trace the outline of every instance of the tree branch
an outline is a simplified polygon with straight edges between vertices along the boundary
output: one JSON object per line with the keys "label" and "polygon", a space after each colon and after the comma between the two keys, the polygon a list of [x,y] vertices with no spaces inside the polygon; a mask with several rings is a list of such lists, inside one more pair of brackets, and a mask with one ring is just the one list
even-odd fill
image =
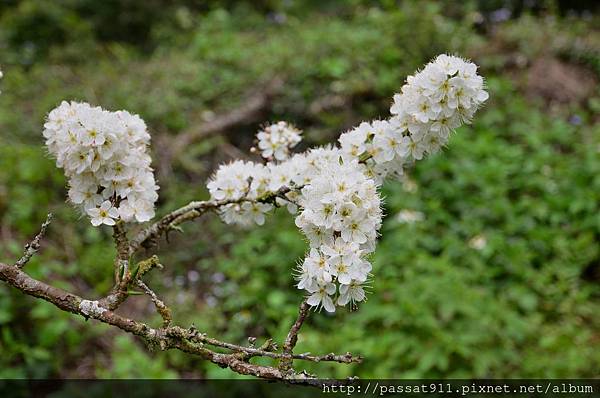
{"label": "tree branch", "polygon": [[299,186],[297,187],[282,187],[278,191],[266,193],[263,197],[256,199],[250,199],[244,196],[237,199],[225,200],[194,201],[165,215],[161,219],[145,229],[139,232],[135,238],[131,240],[129,247],[130,256],[142,247],[149,247],[156,243],[162,234],[166,233],[182,223],[196,219],[209,211],[216,211],[226,205],[252,201],[261,202],[272,202],[278,197],[285,198],[286,194],[293,190],[298,190],[303,187]]}
{"label": "tree branch", "polygon": [[167,232],[183,222],[194,219],[199,217],[208,211],[218,209],[219,207],[234,203],[239,203],[246,200],[244,197],[236,200],[212,201],[194,201],[165,215],[161,219],[139,233],[130,243],[130,254],[135,253],[142,246],[151,246],[163,233]]}
{"label": "tree branch", "polygon": [[[316,362],[327,361],[345,363],[361,362],[362,358],[349,353],[338,355],[333,353],[317,356],[308,353],[293,354],[299,331],[308,313],[309,307],[305,300],[301,303],[298,318],[292,326],[285,340],[282,353],[277,352],[277,347],[270,338],[259,348],[237,345],[209,337],[194,328],[186,329],[179,326],[171,326],[172,316],[169,308],[141,279],[144,274],[154,267],[161,267],[157,256],[140,261],[135,269],[131,269],[129,262],[131,257],[140,247],[156,240],[164,233],[176,228],[180,224],[186,221],[195,219],[210,210],[216,211],[226,205],[248,201],[268,203],[275,203],[278,197],[285,198],[290,191],[299,189],[303,187],[283,187],[275,192],[269,192],[259,198],[250,199],[244,196],[234,200],[192,202],[166,215],[160,220],[141,232],[132,241],[128,239],[124,223],[119,221],[112,229],[117,252],[115,260],[115,284],[109,295],[97,301],[86,300],[76,295],[34,279],[20,269],[39,249],[39,243],[51,219],[50,215],[32,242],[26,246],[25,255],[13,266],[0,263],[0,279],[26,294],[46,300],[62,310],[88,318],[92,318],[143,338],[149,345],[158,346],[163,350],[174,349],[197,355],[222,367],[227,367],[240,374],[295,383],[320,384],[315,377],[303,371],[299,373],[293,369],[293,359]],[[133,283],[149,296],[163,319],[162,328],[154,329],[146,324],[119,315],[112,312],[129,297],[128,289]],[[268,357],[279,361],[279,367],[257,365],[249,362],[253,357]],[[218,347],[232,352],[227,354],[215,351],[205,346]]]}
{"label": "tree branch", "polygon": [[127,289],[131,279],[131,273],[129,267],[130,246],[123,221],[118,221],[113,227],[113,238],[116,246],[117,254],[114,263],[114,273],[115,283],[108,296],[100,300],[101,305],[111,310],[117,309],[128,297]]}
{"label": "tree branch", "polygon": [[167,147],[169,151],[169,155],[171,159],[175,158],[191,144],[208,135],[224,131],[242,123],[247,123],[255,120],[260,113],[270,104],[271,100],[282,88],[284,83],[282,79],[277,77],[273,79],[264,87],[258,88],[253,90],[254,94],[248,98],[244,104],[230,112],[219,116],[207,122],[200,124],[196,127],[178,135],[173,139]]}
{"label": "tree branch", "polygon": [[[28,295],[40,298],[53,304],[62,310],[88,318],[92,318],[143,338],[148,344],[156,346],[163,350],[176,349],[199,356],[224,368],[229,368],[238,374],[255,376],[261,378],[278,380],[292,383],[313,384],[321,384],[317,378],[304,372],[297,372],[293,370],[282,370],[275,367],[258,365],[248,362],[251,356],[263,356],[278,359],[282,359],[285,355],[256,348],[238,346],[220,341],[199,333],[194,329],[187,329],[177,326],[170,326],[157,329],[152,328],[146,324],[119,315],[102,306],[100,302],[86,300],[74,294],[46,284],[33,278],[15,266],[0,263],[0,279]],[[345,363],[360,362],[361,357],[354,357],[350,354],[341,355],[329,354],[322,356],[313,356],[307,353],[292,356],[296,359],[318,362],[323,361],[333,361]],[[228,349],[235,352],[227,354],[216,352],[205,347],[206,344]],[[239,353],[246,353],[250,356],[240,356]]]}
{"label": "tree branch", "polygon": [[52,221],[53,215],[49,213],[44,223],[42,224],[39,232],[30,243],[26,244],[24,251],[24,255],[14,264],[18,268],[23,268],[29,261],[33,255],[39,251],[40,247],[40,243],[42,238],[45,234],[48,227]]}
{"label": "tree branch", "polygon": [[209,337],[199,332],[193,328],[189,329],[192,334],[191,337],[194,341],[209,345],[228,349],[235,352],[247,354],[249,358],[255,356],[259,356],[268,357],[281,360],[286,359],[289,355],[293,359],[297,359],[315,362],[325,361],[343,363],[361,363],[362,357],[353,355],[349,353],[343,354],[336,354],[332,353],[319,356],[312,355],[309,353],[298,354],[286,353],[278,353],[273,351],[277,349],[270,338],[261,348],[247,347],[221,341],[217,339]]}
{"label": "tree branch", "polygon": [[137,279],[136,282],[137,286],[142,290],[148,295],[155,306],[157,311],[163,319],[163,327],[168,327],[171,323],[172,319],[171,310],[163,301],[159,299],[155,292],[148,287],[141,279]]}
{"label": "tree branch", "polygon": [[299,307],[299,312],[298,316],[296,320],[292,326],[288,334],[283,347],[285,353],[291,354],[296,344],[299,331],[304,322],[307,317],[310,307],[305,298],[301,303]]}
{"label": "tree branch", "polygon": [[299,312],[298,316],[296,320],[290,329],[287,336],[283,346],[283,354],[286,356],[280,361],[279,368],[283,370],[287,370],[291,368],[293,363],[292,356],[293,349],[297,343],[299,331],[307,316],[310,307],[305,298],[301,303],[299,307]]}

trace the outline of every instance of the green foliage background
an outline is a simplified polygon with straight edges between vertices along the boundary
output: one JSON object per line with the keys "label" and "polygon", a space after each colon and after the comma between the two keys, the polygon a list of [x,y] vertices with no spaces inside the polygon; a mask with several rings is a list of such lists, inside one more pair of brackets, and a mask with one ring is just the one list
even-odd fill
{"label": "green foliage background", "polygon": [[[108,228],[94,228],[65,202],[65,179],[44,151],[41,133],[44,115],[63,99],[83,100],[112,109],[127,109],[143,116],[154,136],[176,136],[214,115],[234,109],[278,75],[286,84],[264,116],[265,121],[290,120],[305,130],[306,145],[324,144],[360,121],[386,116],[392,94],[400,88],[405,77],[441,51],[472,57],[487,78],[491,99],[472,124],[460,129],[445,152],[418,163],[404,181],[390,181],[385,185],[386,218],[374,263],[370,299],[355,312],[314,313],[300,335],[298,352],[352,351],[366,356],[361,365],[301,364],[323,376],[420,377],[600,377],[600,89],[600,39],[595,9],[566,10],[564,2],[534,2],[531,8],[519,8],[519,2],[437,2],[353,1],[344,2],[216,1],[200,5],[192,1],[36,1],[7,1],[0,6],[0,67],[6,75],[0,82],[0,260],[13,263],[50,210],[56,216],[41,251],[26,268],[33,276],[88,297],[101,297],[111,287],[114,250]],[[172,235],[170,244],[162,241],[158,253],[166,269],[152,276],[149,283],[173,306],[175,321],[240,344],[249,336],[282,340],[295,316],[301,293],[293,287],[291,270],[307,248],[289,215],[281,210],[264,227],[245,231],[226,227],[213,215],[185,227],[185,235]],[[140,341],[111,328],[78,318],[0,284],[0,378],[42,377],[176,378],[181,377],[235,377],[235,374],[178,352],[149,352]],[[174,160],[169,178],[161,180],[159,215],[195,199],[206,198],[205,181],[219,162],[229,159],[233,147],[247,153],[259,124],[251,121],[223,134],[208,136]],[[531,72],[539,60],[550,60],[569,76],[586,77],[567,100],[540,94],[539,86],[558,87],[555,80]],[[145,296],[133,296],[120,312],[161,324]],[[398,215],[403,211],[421,212],[423,220],[403,224]],[[512,13],[508,20],[498,21],[500,6]],[[153,150],[158,155],[169,140],[155,141]]]}

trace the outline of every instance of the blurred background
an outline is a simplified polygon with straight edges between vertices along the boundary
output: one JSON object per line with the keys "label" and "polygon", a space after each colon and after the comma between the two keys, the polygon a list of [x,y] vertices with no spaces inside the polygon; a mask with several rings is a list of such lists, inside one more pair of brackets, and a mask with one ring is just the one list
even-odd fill
{"label": "blurred background", "polygon": [[[109,227],[94,228],[66,203],[65,178],[45,153],[41,133],[45,114],[65,99],[85,101],[113,110],[126,109],[145,118],[153,138],[154,163],[161,188],[158,216],[195,199],[207,199],[206,180],[221,161],[246,157],[256,130],[266,121],[288,120],[305,130],[304,147],[333,142],[341,132],[363,121],[387,116],[392,95],[400,89],[406,76],[441,52],[460,54],[480,64],[491,96],[472,124],[461,128],[444,152],[417,163],[404,180],[385,184],[386,216],[374,264],[370,298],[357,312],[313,313],[299,336],[298,352],[350,351],[366,356],[362,365],[297,364],[322,376],[370,378],[600,377],[600,18],[597,1],[489,0],[481,1],[260,0],[256,1],[132,0],[5,0],[0,3],[0,91],[0,261],[15,262],[50,210],[56,215],[41,249],[26,268],[35,277],[90,298],[102,297],[112,287],[114,250]],[[173,308],[176,322],[235,343],[246,343],[247,336],[283,340],[303,294],[294,288],[291,270],[307,248],[288,213],[282,209],[261,228],[242,230],[225,226],[212,214],[184,227],[185,234],[174,234],[157,249],[165,270],[149,276],[148,282]],[[179,352],[149,352],[141,341],[115,329],[76,317],[0,284],[0,378],[165,378],[236,377],[231,372]],[[160,320],[146,296],[134,296],[118,311],[159,327]]]}

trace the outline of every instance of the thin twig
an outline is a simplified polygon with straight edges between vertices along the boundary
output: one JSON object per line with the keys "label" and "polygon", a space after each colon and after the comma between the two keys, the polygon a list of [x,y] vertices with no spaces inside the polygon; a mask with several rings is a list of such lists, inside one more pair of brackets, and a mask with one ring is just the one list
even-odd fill
{"label": "thin twig", "polygon": [[113,238],[117,252],[117,256],[115,260],[114,268],[115,278],[115,284],[119,284],[125,271],[122,267],[126,266],[122,261],[128,261],[129,257],[129,243],[126,232],[125,226],[123,221],[118,221],[113,227]]}
{"label": "thin twig", "polygon": [[141,247],[154,240],[159,238],[162,234],[185,221],[199,217],[208,211],[218,209],[219,207],[234,203],[239,203],[246,200],[244,197],[236,200],[212,201],[194,201],[165,215],[161,219],[139,233],[135,238],[131,240],[130,247],[130,254],[134,253]]}
{"label": "thin twig", "polygon": [[129,265],[130,246],[125,227],[123,221],[118,221],[113,227],[113,239],[115,243],[117,254],[114,261],[114,276],[115,282],[111,291],[107,296],[100,300],[101,305],[111,310],[117,309],[129,296],[127,289],[131,279],[131,273]]}
{"label": "thin twig", "polygon": [[297,343],[299,331],[305,320],[309,312],[310,306],[305,298],[301,303],[299,307],[299,311],[298,316],[296,320],[292,326],[287,336],[283,347],[284,353],[291,354],[294,348]]}
{"label": "thin twig", "polygon": [[280,353],[272,351],[275,347],[270,339],[266,345],[260,348],[247,347],[226,342],[213,338],[207,336],[195,330],[191,329],[191,338],[196,342],[226,349],[240,353],[248,354],[248,358],[255,356],[259,356],[268,357],[281,360],[291,356],[291,358],[316,362],[326,361],[344,363],[358,363],[362,361],[362,357],[353,355],[349,353],[343,354],[336,354],[332,353],[319,356],[311,355],[311,353],[294,354]]}
{"label": "thin twig", "polygon": [[283,353],[285,356],[280,362],[279,367],[283,370],[287,370],[291,368],[293,363],[292,358],[293,349],[297,343],[299,331],[305,320],[309,312],[310,307],[305,298],[301,303],[299,307],[299,311],[298,316],[296,320],[290,329],[284,343],[283,348]]}
{"label": "thin twig", "polygon": [[16,267],[20,269],[24,267],[27,264],[34,254],[38,252],[40,248],[40,243],[43,236],[45,235],[46,231],[52,220],[53,216],[51,213],[48,213],[45,222],[41,226],[40,230],[33,240],[25,246],[24,250],[24,254],[15,264]]}
{"label": "thin twig", "polygon": [[286,194],[294,190],[300,190],[303,186],[295,187],[283,187],[275,192],[270,192],[257,199],[252,199],[245,196],[235,199],[204,201],[194,201],[165,215],[161,219],[145,229],[139,232],[135,238],[130,241],[129,250],[130,255],[134,253],[143,246],[150,246],[158,240],[162,234],[174,229],[179,225],[187,221],[194,220],[209,211],[217,211],[222,207],[232,204],[237,204],[245,202],[274,202],[277,197],[284,198]]}
{"label": "thin twig", "polygon": [[172,321],[172,317],[170,308],[157,296],[155,292],[148,287],[142,280],[138,279],[136,281],[137,286],[145,292],[151,299],[155,306],[157,311],[163,319],[163,327],[169,327]]}

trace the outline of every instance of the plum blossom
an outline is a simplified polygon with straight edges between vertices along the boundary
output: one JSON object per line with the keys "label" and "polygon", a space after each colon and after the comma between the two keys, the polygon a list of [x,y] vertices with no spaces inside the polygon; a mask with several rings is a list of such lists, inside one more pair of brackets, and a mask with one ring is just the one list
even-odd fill
{"label": "plum blossom", "polygon": [[98,207],[88,208],[86,211],[89,216],[90,216],[92,225],[94,226],[98,226],[102,224],[111,225],[115,225],[115,221],[119,216],[119,211],[114,207],[110,201],[105,201]]}
{"label": "plum blossom", "polygon": [[345,157],[358,159],[366,165],[368,175],[380,183],[389,175],[401,176],[406,165],[437,152],[446,145],[452,132],[464,123],[469,123],[476,111],[488,98],[483,78],[477,74],[477,65],[461,58],[442,54],[425,66],[423,70],[408,78],[400,93],[394,95],[390,119],[362,123],[357,127],[341,135],[339,142]]}
{"label": "plum blossom", "polygon": [[[331,145],[293,154],[289,151],[301,141],[300,132],[283,121],[268,126],[257,133],[258,147],[265,163],[238,161],[220,166],[207,185],[212,199],[224,202],[219,215],[227,223],[248,226],[254,224],[263,225],[266,214],[276,207],[285,207],[295,215],[295,223],[307,239],[309,247],[308,253],[295,269],[298,288],[307,292],[307,303],[313,307],[333,312],[336,306],[354,305],[366,299],[364,285],[369,279],[372,267],[368,257],[375,249],[382,220],[381,199],[378,189],[387,176],[401,176],[406,166],[440,150],[447,144],[452,132],[461,125],[470,121],[475,112],[488,98],[482,77],[477,75],[477,65],[454,56],[440,55],[420,72],[408,77],[406,83],[394,98],[389,119],[364,122],[339,136],[339,147]],[[81,153],[82,160],[73,162],[89,162],[87,153]],[[102,139],[94,136],[86,138],[95,142]],[[78,193],[77,199],[89,193]]]}
{"label": "plum blossom", "polygon": [[301,131],[295,128],[294,126],[283,121],[279,121],[266,127],[257,134],[258,147],[261,151],[261,156],[268,159],[273,158],[279,161],[286,160],[289,156],[289,150],[297,145],[301,140]]}
{"label": "plum blossom", "polygon": [[154,217],[154,204],[158,197],[156,184],[151,166],[151,159],[147,151],[150,140],[145,124],[141,118],[126,111],[110,112],[98,107],[93,107],[86,103],[63,102],[48,114],[43,133],[49,153],[55,158],[57,167],[63,168],[68,181],[69,188],[68,199],[84,213],[91,217],[91,222],[95,227],[102,224],[114,225],[117,220],[129,222],[145,222]]}

